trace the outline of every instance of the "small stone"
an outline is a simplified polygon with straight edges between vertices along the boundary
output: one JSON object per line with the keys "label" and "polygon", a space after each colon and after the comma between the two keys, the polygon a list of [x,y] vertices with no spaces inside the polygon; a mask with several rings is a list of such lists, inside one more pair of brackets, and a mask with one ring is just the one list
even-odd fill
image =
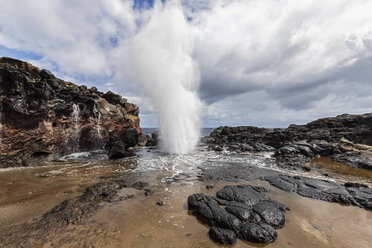
{"label": "small stone", "polygon": [[158,201],[157,200],[156,205],[161,206],[163,206],[165,203],[162,201]]}
{"label": "small stone", "polygon": [[147,188],[145,190],[144,188],[145,194],[145,196],[148,196],[153,194],[153,191],[151,189]]}
{"label": "small stone", "polygon": [[213,189],[214,186],[212,185],[207,185],[206,188],[208,190]]}

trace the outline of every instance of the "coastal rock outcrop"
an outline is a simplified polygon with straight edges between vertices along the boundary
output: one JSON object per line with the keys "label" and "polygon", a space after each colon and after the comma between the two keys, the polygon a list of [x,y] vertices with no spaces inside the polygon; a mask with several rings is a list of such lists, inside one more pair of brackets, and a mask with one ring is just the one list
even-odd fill
{"label": "coastal rock outcrop", "polygon": [[310,169],[305,164],[316,156],[330,156],[336,161],[344,163],[353,167],[368,169],[372,169],[372,113],[360,115],[352,115],[346,114],[335,117],[320,119],[309,123],[305,125],[291,125],[287,128],[268,129],[249,126],[231,127],[224,126],[216,129],[209,136],[204,139],[205,143],[209,144],[209,149],[217,151],[222,151],[225,149],[235,152],[258,152],[273,151],[279,165],[297,168]]}
{"label": "coastal rock outcrop", "polygon": [[42,161],[56,159],[72,152],[85,151],[105,148],[109,151],[114,149],[117,153],[125,154],[127,148],[139,144],[146,144],[147,140],[140,127],[139,112],[138,106],[129,102],[124,98],[112,92],[103,93],[98,91],[95,87],[88,89],[85,85],[79,86],[57,78],[49,70],[42,70],[26,62],[10,58],[2,57],[0,63],[0,167],[24,166],[37,165]]}
{"label": "coastal rock outcrop", "polygon": [[[216,193],[218,198],[199,193],[188,196],[188,204],[189,208],[198,219],[211,227],[208,234],[211,239],[218,243],[231,245],[235,244],[237,238],[251,242],[265,244],[274,242],[278,235],[275,229],[283,226],[285,222],[285,213],[290,208],[280,203],[272,200],[264,193],[268,191],[262,187],[256,187],[248,185],[238,185],[234,186],[226,186]],[[224,209],[219,205],[227,205]]]}

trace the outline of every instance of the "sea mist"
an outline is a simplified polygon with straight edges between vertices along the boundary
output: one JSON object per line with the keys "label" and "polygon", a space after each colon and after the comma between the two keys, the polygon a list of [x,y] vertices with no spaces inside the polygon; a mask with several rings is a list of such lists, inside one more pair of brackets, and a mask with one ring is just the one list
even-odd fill
{"label": "sea mist", "polygon": [[184,154],[193,150],[199,141],[200,133],[200,120],[201,102],[198,97],[197,93],[200,77],[198,65],[192,58],[192,54],[194,47],[194,32],[193,28],[187,21],[180,5],[178,1],[168,1],[164,4],[157,0],[148,23],[143,26],[138,34],[133,39],[130,44],[131,66],[134,69],[135,77],[142,85],[146,93],[150,97],[156,113],[160,130],[160,138],[163,146],[169,153]]}

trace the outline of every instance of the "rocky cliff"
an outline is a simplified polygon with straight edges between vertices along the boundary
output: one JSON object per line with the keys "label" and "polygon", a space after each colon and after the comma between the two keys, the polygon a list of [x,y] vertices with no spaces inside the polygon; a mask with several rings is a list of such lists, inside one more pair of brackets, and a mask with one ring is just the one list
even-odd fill
{"label": "rocky cliff", "polygon": [[130,103],[124,98],[112,92],[103,93],[98,91],[95,87],[88,89],[85,85],[80,86],[58,79],[49,70],[42,70],[26,62],[10,58],[2,57],[0,63],[0,167],[23,166],[37,165],[42,161],[56,159],[69,153],[99,149],[106,149],[114,157],[125,156],[125,151],[129,147],[146,143],[146,138],[140,129],[139,108],[134,104]]}

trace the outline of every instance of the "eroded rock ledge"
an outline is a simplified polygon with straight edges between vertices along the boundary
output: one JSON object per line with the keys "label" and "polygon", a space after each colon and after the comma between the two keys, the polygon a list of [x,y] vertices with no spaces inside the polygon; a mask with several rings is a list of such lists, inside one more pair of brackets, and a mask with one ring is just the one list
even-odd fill
{"label": "eroded rock ledge", "polygon": [[37,165],[42,161],[56,159],[64,155],[74,152],[98,149],[107,149],[113,158],[126,156],[128,148],[140,144],[145,144],[148,140],[142,133],[140,126],[139,109],[135,104],[130,103],[124,98],[112,92],[103,93],[98,91],[95,87],[88,89],[85,85],[80,86],[58,79],[49,70],[42,70],[26,62],[10,58],[2,57],[0,63],[0,167],[23,166]]}

